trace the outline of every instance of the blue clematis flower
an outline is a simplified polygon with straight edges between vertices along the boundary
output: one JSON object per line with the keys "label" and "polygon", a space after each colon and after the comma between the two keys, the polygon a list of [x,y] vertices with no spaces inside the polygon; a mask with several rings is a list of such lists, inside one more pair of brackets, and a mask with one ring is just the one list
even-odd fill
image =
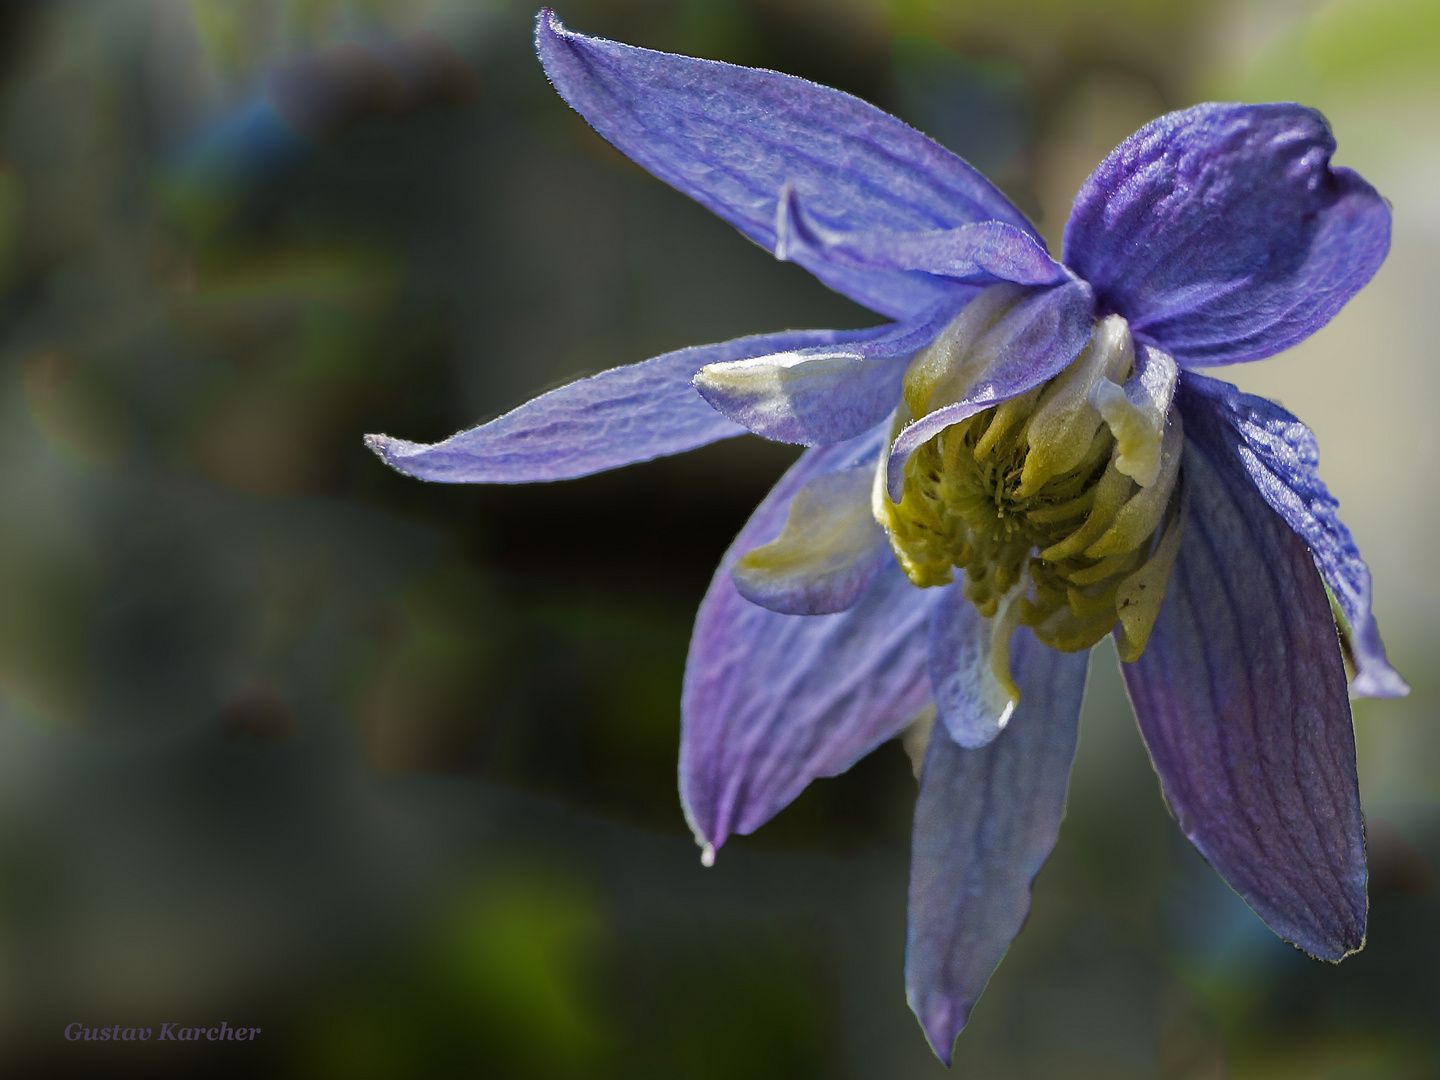
{"label": "blue clematis flower", "polygon": [[1137,717],[1167,801],[1188,838],[1275,932],[1313,956],[1334,962],[1363,945],[1367,907],[1364,840],[1347,681],[1356,695],[1402,695],[1370,612],[1370,575],[1321,480],[1313,435],[1283,408],[1202,374],[1205,367],[1266,358],[1317,331],[1373,276],[1389,249],[1388,206],[1358,174],[1329,164],[1335,143],[1321,115],[1295,104],[1205,104],[1156,119],[1117,147],[1079,191],[1057,262],[1022,214],[959,157],[857,98],[781,74],[649,51],[573,33],[543,11],[535,34],[540,58],[559,93],[617,148],[772,251],[893,321],[864,331],[795,331],[682,350],[557,388],[494,421],[430,446],[374,435],[370,445],[399,471],[435,482],[557,481],[674,453],[746,431],[809,447],[760,506],[724,558],[697,615],[682,696],[681,800],[708,864],[728,835],[756,830],[818,777],[836,774],[902,731],[924,752],[914,830],[906,972],[910,1003],[942,1060],[1029,909],[1031,883],[1054,844],[1063,811],[1090,646],[1113,634]]}

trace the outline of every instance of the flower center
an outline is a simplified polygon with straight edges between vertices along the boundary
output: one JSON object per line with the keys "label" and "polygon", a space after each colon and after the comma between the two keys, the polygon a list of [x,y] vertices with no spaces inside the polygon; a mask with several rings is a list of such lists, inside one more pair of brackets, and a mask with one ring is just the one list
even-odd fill
{"label": "flower center", "polygon": [[[964,592],[984,617],[1031,627],[1039,640],[1061,651],[1087,650],[1115,627],[1123,658],[1138,659],[1159,609],[1180,537],[1181,511],[1178,480],[1183,438],[1180,418],[1169,407],[1177,373],[1173,360],[1150,347],[1138,357],[1126,320],[1113,315],[1096,322],[1089,343],[1062,373],[1020,396],[957,421],[923,444],[905,464],[902,498],[877,497],[876,510],[902,568],[918,587],[950,583],[956,569],[964,569]],[[1017,311],[1026,291],[998,285],[980,295],[936,342],[916,356],[907,372],[898,426],[957,401],[999,361],[995,343],[1014,334],[1002,324]]]}

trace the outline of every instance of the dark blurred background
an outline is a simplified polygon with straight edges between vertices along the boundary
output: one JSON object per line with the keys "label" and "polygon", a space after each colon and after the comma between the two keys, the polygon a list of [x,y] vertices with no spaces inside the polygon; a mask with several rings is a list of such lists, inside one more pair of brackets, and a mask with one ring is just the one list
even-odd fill
{"label": "dark blurred background", "polygon": [[[904,1001],[902,959],[912,776],[893,742],[701,867],[675,796],[679,688],[690,620],[720,553],[795,451],[747,437],[592,479],[547,486],[472,488],[420,484],[389,471],[361,445],[366,431],[434,441],[571,378],[682,346],[788,327],[869,325],[877,319],[770,256],[609,149],[550,90],[530,48],[533,8],[501,0],[10,0],[0,11],[0,1054],[5,1076],[901,1078],[942,1075]],[[1440,8],[1425,0],[561,0],[558,12],[573,28],[638,44],[787,71],[856,93],[910,120],[990,174],[1056,245],[1074,189],[1109,148],[1148,118],[1202,99],[1299,99],[1328,112],[1348,163],[1395,201],[1396,245],[1385,270],[1330,328],[1289,355],[1230,374],[1249,389],[1281,398],[1319,432],[1324,473],[1377,574],[1377,610],[1412,697],[1356,707],[1373,876],[1369,947],[1337,968],[1313,962],[1272,936],[1182,840],[1160,799],[1107,646],[1096,650],[1069,813],[1028,922],[959,1041],[955,1075],[992,1080],[1095,1078],[1408,1080],[1440,1076],[1440,731],[1434,721],[1440,582],[1435,563],[1440,238]],[[261,1027],[255,1043],[70,1043],[64,1027],[212,1025]]]}

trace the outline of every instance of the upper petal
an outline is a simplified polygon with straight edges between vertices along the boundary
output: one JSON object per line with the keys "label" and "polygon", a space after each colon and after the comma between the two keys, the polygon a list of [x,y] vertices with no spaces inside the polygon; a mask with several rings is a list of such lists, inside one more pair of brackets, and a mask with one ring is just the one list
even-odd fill
{"label": "upper petal", "polygon": [[1358,697],[1396,697],[1408,693],[1408,685],[1390,665],[1371,608],[1371,575],[1350,533],[1338,516],[1338,503],[1318,476],[1318,446],[1310,429],[1276,403],[1244,393],[1232,384],[1187,372],[1183,380],[1179,401],[1189,429],[1214,443],[1231,445],[1260,495],[1306,543],[1320,573],[1333,592],[1348,625],[1346,641],[1357,671],[1351,688]]}
{"label": "upper petal", "polygon": [[1204,366],[1258,359],[1288,348],[1322,327],[1374,275],[1389,249],[1390,215],[1387,204],[1356,172],[1329,164],[1336,143],[1322,114],[1295,104],[1246,105],[1209,103],[1164,116],[1140,129],[1112,152],[1079,190],[1065,233],[1065,262],[1093,285],[1101,311],[1125,315],[1136,333],[1154,340],[1183,365]]}
{"label": "upper petal", "polygon": [[849,231],[826,228],[812,219],[793,190],[787,187],[777,211],[776,257],[800,262],[803,255],[861,269],[918,271],[980,285],[1004,281],[1025,285],[1052,285],[1067,280],[1068,272],[1050,257],[1043,243],[1030,233],[1000,221],[973,222],[949,229],[905,232],[881,229]]}
{"label": "upper petal", "polygon": [[[1034,235],[1028,221],[986,180],[962,160],[897,119],[852,96],[795,77],[632,47],[567,31],[551,11],[542,11],[537,22],[536,49],[555,88],[598,132],[640,165],[712,210],[768,250],[774,250],[777,199],[788,183],[824,225],[850,230],[885,229],[907,231],[946,229],[969,222],[999,220]],[[923,274],[859,269],[805,254],[796,259],[833,288],[893,318],[913,314],[954,290],[950,284]]]}
{"label": "upper petal", "polygon": [[869,430],[894,410],[909,358],[932,341],[951,320],[960,303],[951,302],[932,307],[916,317],[898,323],[851,333],[848,340],[707,365],[694,376],[695,389],[714,409],[757,434],[772,440],[810,445],[825,445],[853,438]]}
{"label": "upper petal", "polygon": [[1188,412],[1183,479],[1191,500],[1184,536],[1148,646],[1137,662],[1123,666],[1132,703],[1167,800],[1185,835],[1272,929],[1313,956],[1336,961],[1363,944],[1367,909],[1365,851],[1351,718],[1340,647],[1325,590],[1304,541],[1260,498],[1234,444],[1218,440],[1201,424],[1192,434]]}
{"label": "upper petal", "polygon": [[850,467],[875,451],[876,434],[849,443],[807,451],[756,511],[722,561],[698,612],[683,688],[680,775],[682,802],[698,841],[714,849],[730,834],[752,832],[795,798],[813,778],[841,773],[880,743],[893,736],[931,700],[926,667],[926,633],[933,590],[916,590],[890,560],[854,606],[840,614],[782,615],[746,601],[735,588],[730,572],[738,556],[777,536],[792,496],[814,477]]}
{"label": "upper petal", "polygon": [[744,428],[713,410],[691,385],[696,372],[706,364],[848,341],[865,333],[818,330],[752,336],[720,344],[683,349],[635,364],[612,369],[546,393],[494,420],[434,444],[419,444],[383,435],[366,436],[368,445],[395,469],[424,480],[457,483],[520,483],[573,478],[684,451],[744,432]]}
{"label": "upper petal", "polygon": [[938,723],[931,737],[915,811],[906,956],[906,981],[909,1001],[937,1054],[948,1066],[954,1041],[990,976],[1025,921],[1030,905],[1032,883],[1054,846],[1063,814],[1088,664],[1088,653],[1059,653],[1038,643],[1028,629],[1016,633],[1011,661],[1022,695],[1011,722],[986,747],[962,750]]}

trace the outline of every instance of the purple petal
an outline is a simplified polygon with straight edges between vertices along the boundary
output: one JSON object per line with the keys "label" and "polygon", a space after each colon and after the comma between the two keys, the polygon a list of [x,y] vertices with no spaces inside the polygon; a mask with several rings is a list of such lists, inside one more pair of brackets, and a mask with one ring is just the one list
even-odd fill
{"label": "purple petal", "polygon": [[885,534],[872,513],[871,498],[880,439],[873,438],[874,450],[862,465],[813,477],[791,500],[782,534],[774,541],[744,554],[731,570],[735,587],[746,600],[782,614],[819,615],[845,611],[856,603],[893,555]]}
{"label": "purple petal", "polygon": [[858,436],[886,418],[896,406],[909,357],[932,341],[956,314],[960,305],[948,303],[935,307],[913,320],[853,333],[848,341],[709,365],[697,374],[693,383],[701,396],[720,413],[766,439],[807,445],[826,445]]}
{"label": "purple petal", "polygon": [[995,677],[991,664],[993,621],[983,618],[964,594],[962,581],[943,587],[944,598],[933,606],[929,640],[929,671],[938,715],[953,741],[967,749],[981,748],[993,740],[1008,723],[1013,707],[1009,689]]}
{"label": "purple petal", "polygon": [[911,454],[943,429],[1031,389],[1058,374],[1078,355],[1088,341],[1095,321],[1092,294],[1084,282],[1073,281],[1060,286],[1039,290],[1009,312],[988,335],[998,341],[1009,335],[1009,344],[996,350],[1000,361],[974,383],[960,401],[940,408],[911,423],[898,434],[889,452],[887,484],[892,499],[899,499],[903,485],[904,465]]}
{"label": "purple petal", "polygon": [[810,616],[777,614],[741,598],[730,577],[735,559],[778,534],[791,497],[815,476],[853,466],[876,449],[879,432],[845,444],[807,451],[758,508],[721,563],[700,608],[692,637],[683,690],[680,771],[682,803],[698,841],[714,850],[732,833],[750,833],[791,802],[815,777],[839,774],[902,727],[931,700],[926,668],[926,632],[931,604],[940,590],[917,590],[891,560],[855,605],[844,613]]}
{"label": "purple petal", "polygon": [[1306,543],[1320,573],[1333,592],[1348,625],[1347,643],[1357,670],[1351,691],[1363,697],[1394,697],[1408,694],[1409,686],[1390,665],[1371,608],[1371,576],[1348,529],[1338,518],[1338,504],[1318,476],[1318,444],[1308,428],[1276,403],[1244,393],[1229,383],[1189,373],[1182,380],[1181,406],[1188,430],[1205,430],[1208,441],[1233,446],[1257,491]]}
{"label": "purple petal", "polygon": [[1123,667],[1132,703],[1167,801],[1187,838],[1276,933],[1315,957],[1335,961],[1363,945],[1367,903],[1364,841],[1352,726],[1340,646],[1325,589],[1304,542],[1260,497],[1233,441],[1200,423],[1192,430],[1186,411],[1187,444],[1182,476],[1191,500],[1186,529],[1161,611],[1141,660]]}
{"label": "purple petal", "polygon": [[[783,188],[791,184],[815,216],[831,227],[853,230],[927,231],[994,219],[1035,235],[1027,220],[986,180],[962,160],[897,119],[849,95],[786,75],[642,49],[569,32],[549,10],[540,12],[535,43],[545,70],[559,93],[605,138],[650,172],[701,203],[768,250],[775,250],[776,203]],[[912,315],[954,292],[954,285],[927,275],[858,269],[806,255],[796,260],[829,285],[872,309],[898,319]]]}
{"label": "purple petal", "polygon": [[694,373],[707,364],[846,341],[865,333],[821,330],[751,336],[720,344],[682,349],[643,362],[612,369],[546,393],[492,421],[434,444],[419,444],[382,435],[367,435],[367,444],[395,469],[424,480],[455,483],[515,483],[569,479],[687,450],[742,433],[744,429],[716,412],[693,390]]}
{"label": "purple petal", "polygon": [[1173,113],[1151,122],[1119,146],[1095,171],[1078,194],[1065,233],[1065,262],[1094,286],[1100,310],[1124,315],[1136,333],[1150,337],[1185,366],[1204,366],[1259,359],[1292,346],[1326,324],[1375,273],[1389,249],[1390,213],[1385,201],[1354,171],[1329,165],[1335,142],[1322,114],[1294,104],[1247,105],[1211,103]]}
{"label": "purple petal", "polygon": [[803,256],[861,269],[918,271],[980,285],[1004,281],[1034,286],[1060,284],[1069,276],[1065,268],[1050,257],[1042,242],[1028,232],[1000,221],[975,222],[944,230],[901,232],[890,230],[844,231],[827,229],[812,220],[792,188],[785,189],[777,211],[776,258],[803,261]]}
{"label": "purple petal", "polygon": [[1024,922],[1029,909],[1032,882],[1053,848],[1062,818],[1088,664],[1088,652],[1062,654],[1037,643],[1028,629],[1014,637],[1012,663],[1021,698],[1011,722],[991,743],[980,749],[962,750],[937,724],[926,759],[915,813],[906,958],[907,997],[936,1053],[948,1066],[954,1041],[990,976]]}

